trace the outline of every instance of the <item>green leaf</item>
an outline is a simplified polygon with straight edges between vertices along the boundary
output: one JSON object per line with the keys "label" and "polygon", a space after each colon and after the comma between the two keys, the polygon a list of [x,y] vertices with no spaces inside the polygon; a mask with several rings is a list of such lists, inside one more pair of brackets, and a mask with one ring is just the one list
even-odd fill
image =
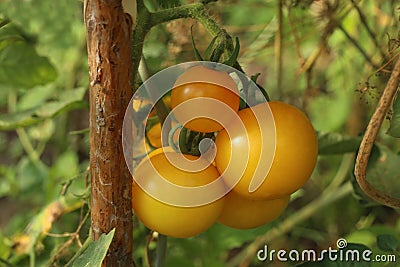
{"label": "green leaf", "polygon": [[30,160],[26,157],[23,157],[18,164],[16,168],[17,172],[19,192],[26,196],[25,194],[30,192],[34,189],[42,187],[44,182],[45,182],[48,175],[48,168],[45,164],[40,161],[39,160],[36,164]]}
{"label": "green leaf", "polygon": [[235,39],[235,43],[234,50],[231,55],[229,59],[223,63],[229,66],[234,66],[234,65],[237,61],[238,55],[239,57],[240,45],[239,39],[237,36]]}
{"label": "green leaf", "polygon": [[400,156],[392,151],[388,148],[384,146],[379,146],[379,154],[375,157],[370,159],[367,170],[366,175],[367,180],[372,186],[378,190],[387,194],[395,198],[400,198],[400,175],[399,171],[400,161]]}
{"label": "green leaf", "polygon": [[[3,235],[2,230],[0,230],[0,258],[3,259],[7,259],[9,256],[11,252],[10,246],[6,244],[5,239],[5,237]],[[1,267],[1,263],[0,265]]]}
{"label": "green leaf", "polygon": [[73,263],[72,267],[100,267],[102,264],[102,262],[106,255],[109,247],[113,238],[115,232],[115,228],[107,234],[102,234],[98,240],[90,242],[88,246],[84,252],[78,257],[76,259]]}
{"label": "green leaf", "polygon": [[56,70],[47,58],[42,56],[38,55],[34,47],[31,45],[22,41],[18,41],[6,46],[0,50],[0,84],[3,84],[14,87],[19,87],[30,88],[37,85],[42,85],[53,81],[57,78],[57,74]]}
{"label": "green leaf", "polygon": [[215,42],[218,37],[217,35],[213,37],[213,38],[207,47],[205,51],[205,59],[207,60],[209,59],[211,55],[212,49],[214,46]]}
{"label": "green leaf", "polygon": [[9,21],[7,21],[3,22],[7,24],[0,28],[0,50],[6,47],[7,46],[12,44],[18,41],[24,41],[24,37],[19,32],[17,27]]}
{"label": "green leaf", "polygon": [[[14,196],[18,194],[18,181],[16,177],[15,169],[11,167],[4,165],[0,165],[0,177],[2,177],[2,179],[0,179],[0,199],[1,197],[10,196]],[[0,256],[1,258],[1,254],[0,252]]]}
{"label": "green leaf", "polygon": [[57,160],[55,162],[51,167],[49,173],[49,178],[57,179],[61,182],[65,182],[75,176],[79,173],[79,161],[78,157],[76,153],[70,150],[67,150],[67,151],[58,156]]}
{"label": "green leaf", "polygon": [[33,139],[31,140],[45,141],[49,140],[54,134],[56,127],[54,120],[50,119],[47,119],[42,122],[30,128],[28,132],[30,137]]}
{"label": "green leaf", "polygon": [[57,87],[52,84],[48,84],[50,85],[42,86],[37,86],[30,89],[22,94],[18,101],[16,108],[16,110],[26,110],[32,108],[34,108],[41,105],[51,98],[54,98],[54,96],[57,92]]}
{"label": "green leaf", "polygon": [[400,138],[400,97],[398,93],[393,103],[393,114],[391,119],[390,126],[388,130],[388,134],[394,137],[399,138]]}
{"label": "green leaf", "polygon": [[330,132],[328,133],[318,134],[318,143],[319,145],[318,152],[320,155],[339,154],[347,153],[352,152],[356,152],[358,149],[361,142],[361,137],[355,137],[347,136],[337,133]]}
{"label": "green leaf", "polygon": [[397,247],[398,243],[396,237],[392,235],[388,234],[377,235],[377,244],[380,250],[387,252],[393,252],[397,250]]}
{"label": "green leaf", "polygon": [[195,53],[196,59],[199,61],[203,61],[203,59],[201,55],[196,46],[195,41],[193,35],[193,27],[191,27],[191,31],[190,33],[192,45]]}
{"label": "green leaf", "polygon": [[71,90],[63,92],[60,96],[58,100],[49,101],[41,105],[27,110],[19,111],[12,113],[0,114],[0,130],[12,130],[20,127],[24,127],[33,125],[38,123],[46,119],[56,116],[61,113],[71,110],[83,107],[86,105],[86,101],[82,101],[84,95],[86,91],[86,88],[78,88],[80,89]]}

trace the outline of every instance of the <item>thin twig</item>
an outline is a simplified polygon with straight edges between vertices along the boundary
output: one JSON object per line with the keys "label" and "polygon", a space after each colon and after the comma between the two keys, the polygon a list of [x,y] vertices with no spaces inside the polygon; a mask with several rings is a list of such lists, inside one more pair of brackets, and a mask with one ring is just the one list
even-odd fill
{"label": "thin twig", "polygon": [[312,67],[321,54],[322,51],[325,44],[322,42],[321,42],[317,49],[314,50],[311,54],[303,63],[299,71],[299,74],[310,71],[312,68]]}
{"label": "thin twig", "polygon": [[373,41],[376,48],[378,48],[379,51],[383,59],[385,59],[386,55],[384,53],[381,48],[381,46],[378,41],[375,34],[374,34],[372,30],[369,26],[367,22],[367,20],[364,14],[357,4],[354,0],[351,0],[351,1],[359,16],[361,21],[369,35]]}
{"label": "thin twig", "polygon": [[336,27],[338,27],[346,37],[356,48],[362,55],[369,64],[376,69],[376,68],[380,67],[373,62],[371,58],[366,52],[359,44],[345,29],[342,24],[340,24]]}
{"label": "thin twig", "polygon": [[375,71],[370,75],[369,76],[367,80],[368,80],[374,75],[380,72],[386,72],[390,73],[392,71],[386,70],[385,69],[390,63],[396,59],[399,54],[400,56],[400,51],[399,51],[384,64]]}
{"label": "thin twig", "polygon": [[291,9],[289,6],[288,10],[288,14],[287,16],[289,24],[290,29],[292,34],[294,38],[294,43],[296,48],[296,52],[301,66],[302,65],[303,65],[305,61],[305,59],[301,51],[301,41],[296,28],[295,26],[295,22],[293,21]]}
{"label": "thin twig", "polygon": [[277,87],[278,97],[279,99],[282,95],[282,91],[283,69],[283,37],[283,0],[279,0],[278,5],[278,31],[276,32],[275,41],[275,49],[276,61],[277,83]]}
{"label": "thin twig", "polygon": [[366,179],[366,171],[370,155],[375,141],[383,121],[397,91],[400,81],[400,57],[398,57],[388,82],[379,101],[377,108],[372,116],[368,125],[360,146],[356,160],[354,173],[357,181],[362,190],[370,197],[381,204],[394,208],[400,208],[400,200],[392,197],[374,188]]}
{"label": "thin twig", "polygon": [[84,217],[80,222],[77,228],[74,233],[54,234],[50,233],[46,233],[46,235],[54,237],[63,237],[70,236],[70,237],[67,241],[63,243],[55,254],[48,262],[50,264],[54,262],[62,253],[61,252],[65,249],[72,245],[73,241],[76,240],[79,247],[82,247],[82,242],[81,244],[80,237],[79,232],[80,232],[85,222],[89,216],[89,212],[87,212]]}
{"label": "thin twig", "polygon": [[150,231],[150,232],[146,240],[145,249],[145,257],[146,263],[148,267],[152,267],[150,256],[149,250],[149,246],[151,242],[154,238],[153,236],[154,232],[155,231]]}

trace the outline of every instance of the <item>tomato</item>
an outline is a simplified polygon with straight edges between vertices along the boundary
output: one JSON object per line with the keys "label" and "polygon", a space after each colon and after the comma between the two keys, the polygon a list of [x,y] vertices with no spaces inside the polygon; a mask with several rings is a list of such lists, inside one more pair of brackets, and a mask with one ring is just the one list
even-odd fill
{"label": "tomato", "polygon": [[[247,108],[237,112],[241,120],[235,120],[230,127],[231,131],[228,136],[227,130],[221,131],[216,138],[216,145],[217,149],[215,162],[226,184],[236,192],[249,198],[258,199],[272,199],[291,194],[304,185],[311,175],[316,164],[318,147],[316,134],[306,115],[294,106],[280,102],[271,102],[257,105],[253,109]],[[273,116],[265,116],[257,121],[255,114],[261,110],[268,108],[268,104]],[[270,164],[269,172],[261,173],[262,177],[255,177],[255,170],[261,166],[266,166]],[[251,192],[250,185],[253,178],[261,179],[262,183],[256,190]],[[243,123],[247,131],[235,132],[236,126]],[[260,125],[267,125],[268,130],[261,136]],[[247,166],[245,161],[246,149],[249,149]],[[259,163],[261,152],[263,153],[263,159]],[[271,140],[275,140],[275,150],[273,144]],[[241,157],[232,157],[235,155],[244,155]],[[237,168],[244,168],[243,173]],[[275,123],[275,130],[272,124]]]}
{"label": "tomato", "polygon": [[176,81],[171,93],[171,106],[175,117],[188,129],[199,132],[215,132],[223,129],[223,125],[229,122],[236,114],[239,108],[240,100],[237,87],[234,81],[228,73],[207,68],[203,65],[199,65],[191,68],[184,72]]}
{"label": "tomato", "polygon": [[259,200],[249,199],[231,190],[225,197],[224,207],[221,214],[217,220],[217,222],[232,228],[241,229],[248,229],[258,227],[274,220],[283,213],[289,202],[291,196],[284,196],[280,198],[269,200]]}
{"label": "tomato", "polygon": [[160,154],[166,152],[175,152],[172,147],[168,146],[164,146],[166,147],[161,147],[153,150],[149,152],[147,156],[150,158],[158,154]]}
{"label": "tomato", "polygon": [[[181,238],[194,236],[206,230],[214,223],[221,212],[223,207],[224,201],[222,197],[214,201],[207,201],[207,197],[203,194],[196,194],[192,189],[201,187],[215,181],[214,192],[209,193],[223,196],[225,190],[225,186],[222,179],[215,180],[220,176],[215,166],[198,157],[189,155],[183,157],[189,161],[185,164],[193,164],[195,168],[199,167],[199,171],[184,169],[180,166],[174,166],[174,160],[183,161],[180,157],[182,155],[167,149],[164,152],[161,148],[151,152],[151,156],[140,163],[135,170],[132,198],[132,205],[134,213],[145,226],[164,235]],[[175,191],[156,179],[162,178],[168,183],[186,188],[186,191]]]}
{"label": "tomato", "polygon": [[154,124],[151,128],[146,131],[146,135],[148,140],[152,147],[159,148],[162,146],[161,135],[161,129],[162,131],[161,123],[157,122],[159,123]]}

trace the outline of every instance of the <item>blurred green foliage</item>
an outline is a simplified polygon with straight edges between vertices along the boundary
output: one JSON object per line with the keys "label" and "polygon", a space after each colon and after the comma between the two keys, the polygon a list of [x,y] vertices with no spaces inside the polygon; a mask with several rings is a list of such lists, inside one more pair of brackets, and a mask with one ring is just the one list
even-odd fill
{"label": "blurred green foliage", "polygon": [[[259,237],[271,233],[271,239],[261,240],[272,249],[314,249],[318,251],[334,246],[338,238],[346,238],[349,243],[365,245],[375,253],[392,253],[398,257],[400,222],[398,212],[372,202],[365,197],[354,181],[353,175],[354,157],[369,118],[388,79],[387,62],[399,53],[400,40],[399,5],[396,1],[331,1],[283,1],[282,24],[279,25],[278,0],[222,0],[208,4],[208,11],[232,36],[239,37],[241,45],[239,60],[248,76],[261,73],[258,82],[266,89],[273,100],[280,100],[296,105],[307,113],[319,134],[320,154],[317,167],[309,183],[295,195],[287,210],[276,222],[256,229],[241,231],[227,228],[217,224],[201,235],[187,239],[168,239],[167,266],[226,266],[232,259],[241,261],[240,254]],[[91,220],[84,220],[88,211],[88,166],[89,156],[87,91],[88,83],[85,32],[82,9],[83,3],[77,0],[42,1],[0,0],[0,150],[0,266],[64,266],[73,256],[88,235]],[[193,35],[199,50],[205,49],[212,38],[201,25],[192,20],[184,19],[157,26],[150,32],[145,41],[144,54],[151,74],[173,64],[195,59],[190,38],[190,29],[193,25]],[[400,126],[399,97],[397,97],[391,118],[385,121],[372,155],[367,179],[379,189],[398,197],[400,192],[399,149],[398,130]],[[146,252],[152,260],[155,255],[156,237],[149,239],[149,231],[135,219],[134,240],[134,258],[137,266],[146,266]],[[341,188],[350,181],[355,189],[329,205],[311,211],[307,216],[292,224],[287,219],[295,217],[318,197]],[[261,262],[254,257],[245,266],[295,266],[295,262]],[[397,266],[393,263],[385,264],[373,262],[368,266]],[[287,231],[279,233],[281,224],[289,225]],[[145,3],[155,8],[156,0]],[[331,264],[314,266],[352,266]]]}

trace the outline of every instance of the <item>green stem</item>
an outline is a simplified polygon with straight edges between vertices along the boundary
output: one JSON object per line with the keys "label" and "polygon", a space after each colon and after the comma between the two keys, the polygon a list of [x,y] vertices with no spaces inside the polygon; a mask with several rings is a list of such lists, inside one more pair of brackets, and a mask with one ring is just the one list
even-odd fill
{"label": "green stem", "polygon": [[[29,137],[24,128],[17,128],[16,131],[17,134],[21,144],[28,156],[28,157],[34,165],[40,169],[41,169],[43,164],[40,160],[40,156],[37,152],[33,146]],[[9,95],[8,104],[8,108],[10,112],[15,112],[16,110],[17,97],[15,93],[11,92]]]}
{"label": "green stem", "polygon": [[351,1],[359,16],[361,21],[370,37],[374,43],[375,46],[378,50],[379,51],[382,58],[382,59],[386,59],[386,56],[382,49],[381,50],[382,46],[379,43],[376,36],[367,22],[366,16],[364,14],[358,5],[355,0],[351,0]]}
{"label": "green stem", "polygon": [[85,241],[76,253],[69,261],[65,266],[66,267],[72,266],[74,262],[79,256],[83,254],[83,253],[92,242],[93,242],[92,237],[92,231],[90,228],[89,233],[89,234],[86,240]]}
{"label": "green stem", "polygon": [[309,218],[317,212],[325,208],[335,202],[347,196],[352,192],[353,188],[350,182],[347,182],[339,188],[328,192],[324,191],[322,195],[314,200],[297,212],[288,217],[283,221],[276,227],[271,229],[248,245],[239,253],[227,263],[226,267],[243,266],[239,263],[246,262],[250,262],[254,257],[258,251],[261,246],[290,231],[294,226],[303,221]]}
{"label": "green stem", "polygon": [[206,12],[203,4],[199,3],[190,4],[162,10],[155,12],[150,12],[144,4],[143,0],[137,0],[138,20],[132,38],[133,42],[133,51],[132,55],[133,61],[133,73],[134,81],[136,84],[140,60],[142,56],[145,37],[152,27],[163,23],[182,18],[193,18],[198,20],[209,32],[213,36],[217,35],[221,30],[221,28]]}
{"label": "green stem", "polygon": [[[186,141],[185,143],[186,139],[187,138],[183,138],[184,135],[186,137],[187,129],[182,126],[181,124],[177,124],[176,126],[172,128],[169,132],[168,138],[168,142],[169,146],[173,148],[174,151],[184,153],[182,154],[186,154],[187,152]],[[178,146],[176,146],[173,139],[175,133],[179,128],[180,130],[179,137],[179,141]]]}
{"label": "green stem", "polygon": [[342,31],[342,32],[346,37],[355,47],[361,54],[364,58],[373,68],[377,69],[380,67],[373,62],[371,58],[366,52],[359,44],[358,41],[353,38],[346,30],[341,23],[338,25],[338,29]]}
{"label": "green stem", "polygon": [[11,22],[11,20],[7,18],[4,18],[6,19],[2,19],[4,20],[0,22],[0,28],[4,27],[5,26]]}
{"label": "green stem", "polygon": [[156,12],[150,13],[150,18],[149,23],[153,26],[174,20],[176,19],[193,17],[193,14],[200,12],[204,9],[204,5],[199,3],[193,3],[195,4],[191,4],[179,6],[172,8],[164,9]]}
{"label": "green stem", "polygon": [[[168,117],[169,111],[167,107],[162,99],[160,99],[155,103],[156,113],[160,122],[162,126],[163,125],[167,117]],[[143,82],[148,79],[150,75],[149,72],[148,66],[145,58],[142,56],[139,66],[139,75],[141,79]],[[154,99],[152,95],[151,94],[151,90],[148,91],[149,93],[153,100]]]}
{"label": "green stem", "polygon": [[166,265],[166,258],[167,240],[167,236],[160,234],[159,233],[157,241],[156,258],[156,267],[165,267]]}
{"label": "green stem", "polygon": [[30,252],[29,253],[30,263],[30,267],[35,267],[35,253],[34,248],[31,248]]}
{"label": "green stem", "polygon": [[149,21],[150,27],[163,23],[182,18],[191,18],[195,19],[201,23],[207,30],[211,35],[216,36],[222,31],[222,27],[214,20],[209,16],[205,9],[204,4],[200,3],[192,3],[194,4],[189,4],[167,9],[161,10],[153,13],[149,13]]}
{"label": "green stem", "polygon": [[[144,40],[146,35],[154,26],[177,19],[186,18],[192,18],[200,22],[209,33],[213,36],[220,36],[225,47],[225,52],[231,53],[234,49],[232,38],[206,11],[204,3],[194,3],[166,9],[154,12],[149,11],[144,4],[143,0],[137,0],[138,20],[132,37],[133,43],[133,74],[135,85],[137,80],[139,66],[143,51]],[[237,61],[234,66],[234,67],[241,71],[242,69]],[[228,54],[226,58],[230,58]]]}
{"label": "green stem", "polygon": [[275,50],[276,60],[275,64],[276,66],[277,80],[277,84],[278,98],[282,98],[282,92],[283,70],[283,0],[279,0],[278,5],[278,30],[275,37]]}
{"label": "green stem", "polygon": [[342,160],[337,171],[335,176],[332,180],[330,184],[323,190],[327,192],[336,190],[343,182],[346,178],[354,164],[355,156],[352,152],[347,154],[343,155]]}
{"label": "green stem", "polygon": [[143,0],[137,0],[137,12],[138,10],[137,19],[137,24],[133,32],[132,37],[132,57],[133,71],[134,93],[137,88],[137,81],[138,77],[139,67],[143,53],[143,49],[145,37],[152,27],[149,23],[150,13],[144,4]]}
{"label": "green stem", "polygon": [[1,258],[0,259],[0,263],[7,267],[13,267],[13,265],[6,260]]}
{"label": "green stem", "polygon": [[149,23],[150,27],[173,20],[183,18],[192,18],[196,20],[201,23],[208,32],[213,36],[219,36],[223,40],[219,41],[224,44],[225,52],[232,52],[234,48],[233,42],[231,37],[207,12],[203,3],[194,3],[192,4],[184,5],[172,8],[161,10],[153,13],[149,13]]}

